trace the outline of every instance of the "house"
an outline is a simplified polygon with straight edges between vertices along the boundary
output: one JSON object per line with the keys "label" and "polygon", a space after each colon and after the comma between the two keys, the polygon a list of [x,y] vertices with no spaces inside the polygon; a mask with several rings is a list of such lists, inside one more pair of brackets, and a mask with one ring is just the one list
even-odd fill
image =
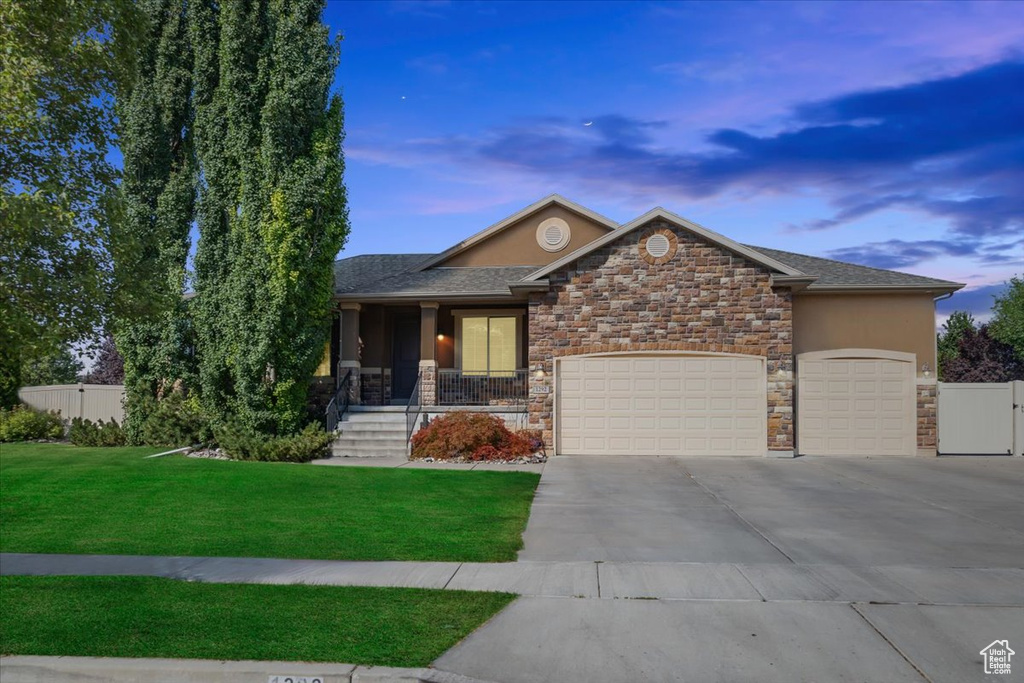
{"label": "house", "polygon": [[622,225],[554,194],[437,254],[387,254],[356,256],[336,262],[337,325],[330,369],[351,403],[365,412],[376,406],[405,405],[410,413],[465,407],[523,414],[557,454],[741,455],[758,456],[936,453],[935,299],[952,295],[962,284],[739,243],[658,207]]}

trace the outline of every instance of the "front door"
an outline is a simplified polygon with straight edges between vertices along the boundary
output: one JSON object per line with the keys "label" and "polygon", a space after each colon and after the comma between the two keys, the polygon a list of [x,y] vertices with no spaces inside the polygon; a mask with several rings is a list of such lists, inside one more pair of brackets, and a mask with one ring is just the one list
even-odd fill
{"label": "front door", "polygon": [[418,376],[419,368],[420,344],[420,317],[417,313],[410,315],[399,315],[395,317],[393,329],[393,348],[392,369],[393,381],[392,398],[406,400],[410,398]]}

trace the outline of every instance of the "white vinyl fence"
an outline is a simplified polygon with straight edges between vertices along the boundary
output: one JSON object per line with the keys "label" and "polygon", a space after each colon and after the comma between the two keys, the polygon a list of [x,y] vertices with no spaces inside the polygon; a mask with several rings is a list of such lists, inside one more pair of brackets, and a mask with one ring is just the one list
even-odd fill
{"label": "white vinyl fence", "polygon": [[65,421],[78,417],[94,421],[115,419],[119,424],[123,423],[124,415],[123,407],[124,387],[120,385],[80,384],[23,387],[18,391],[21,402],[39,410],[50,411],[58,410]]}
{"label": "white vinyl fence", "polygon": [[938,431],[938,452],[942,454],[985,455],[1024,455],[1024,381],[1002,383],[939,383],[937,411]]}

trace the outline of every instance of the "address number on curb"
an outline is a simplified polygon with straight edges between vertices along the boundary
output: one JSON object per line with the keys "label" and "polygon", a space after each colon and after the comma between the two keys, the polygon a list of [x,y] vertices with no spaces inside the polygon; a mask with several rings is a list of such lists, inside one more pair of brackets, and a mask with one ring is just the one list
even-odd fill
{"label": "address number on curb", "polygon": [[324,683],[324,678],[319,676],[299,676],[277,675],[272,675],[268,677],[268,683]]}

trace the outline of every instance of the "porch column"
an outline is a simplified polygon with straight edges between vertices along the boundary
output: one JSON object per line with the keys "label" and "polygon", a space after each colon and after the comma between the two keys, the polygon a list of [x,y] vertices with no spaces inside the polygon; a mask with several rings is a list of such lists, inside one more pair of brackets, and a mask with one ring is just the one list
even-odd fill
{"label": "porch column", "polygon": [[437,405],[437,368],[436,349],[437,319],[439,303],[435,302],[421,302],[421,342],[419,372],[420,380],[420,401],[422,405]]}
{"label": "porch column", "polygon": [[346,372],[351,370],[350,389],[349,395],[351,404],[359,404],[361,397],[361,382],[359,352],[359,322],[361,307],[359,303],[342,303],[339,319],[340,358],[339,363],[338,381],[340,382]]}

